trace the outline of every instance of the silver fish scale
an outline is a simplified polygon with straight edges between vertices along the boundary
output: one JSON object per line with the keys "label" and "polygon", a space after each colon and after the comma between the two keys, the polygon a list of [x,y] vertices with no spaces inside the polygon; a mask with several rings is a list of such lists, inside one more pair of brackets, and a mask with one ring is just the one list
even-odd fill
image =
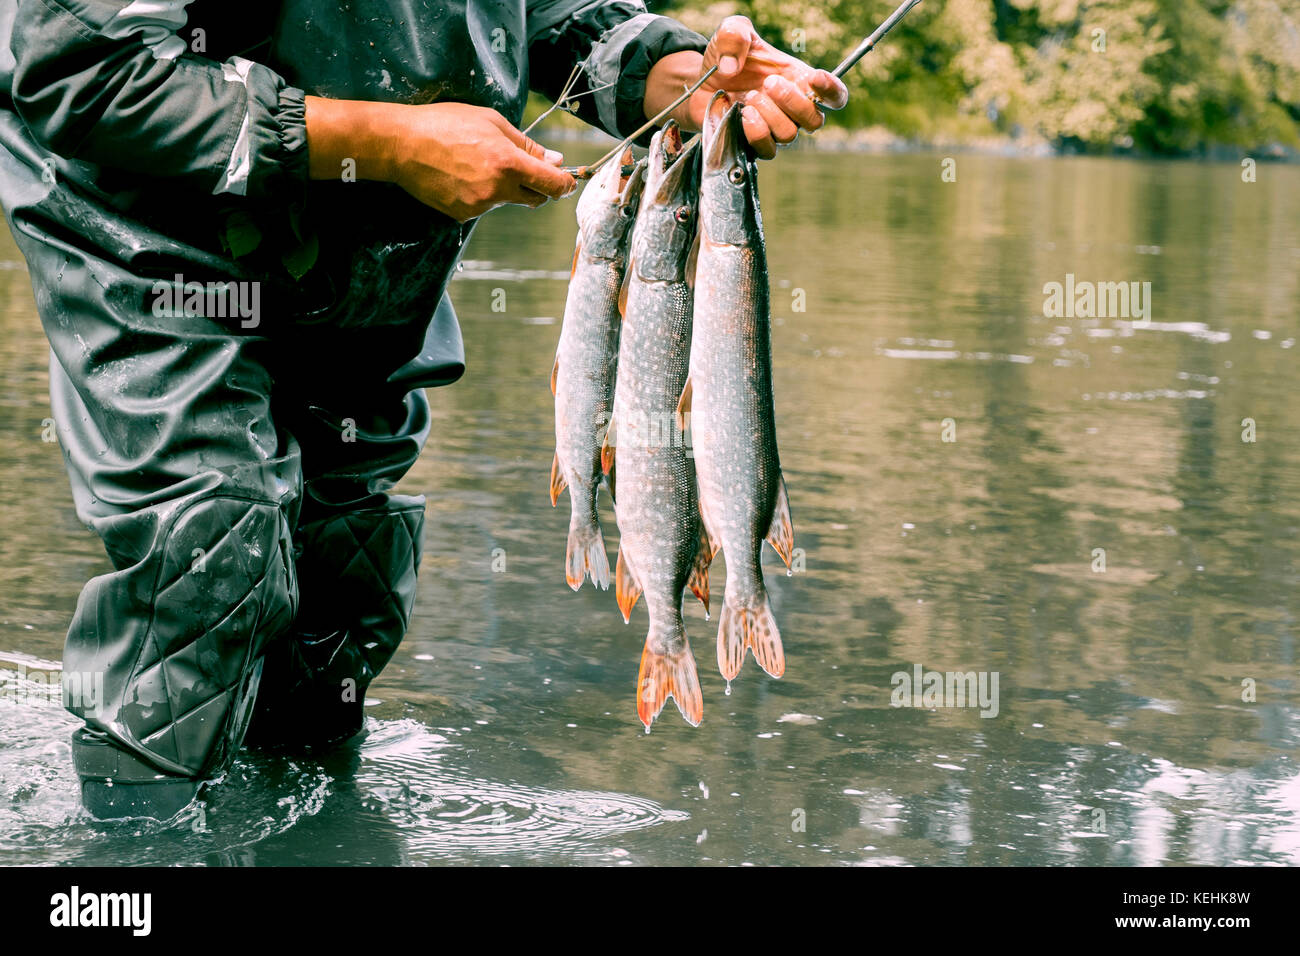
{"label": "silver fish scale", "polygon": [[611,397],[616,375],[620,329],[618,299],[624,276],[625,260],[587,258],[580,252],[570,284],[557,356],[558,372],[556,383],[556,449],[562,473],[568,483],[572,506],[572,521],[597,523],[596,498],[601,476],[600,451],[612,406]]}
{"label": "silver fish scale", "polygon": [[691,337],[692,292],[686,282],[640,280],[632,267],[614,403],[615,469],[618,492],[616,507],[621,552],[642,588],[650,623],[647,645],[655,653],[674,653],[686,646],[681,603],[699,546],[700,528],[695,470],[675,421],[676,408],[688,374]]}
{"label": "silver fish scale", "polygon": [[693,394],[691,426],[699,491],[710,532],[719,538],[727,569],[726,601],[729,606],[750,609],[762,607],[766,594],[760,566],[762,543],[769,530],[778,499],[781,472],[777,448],[771,374],[770,311],[765,251],[757,225],[750,223],[746,246],[715,245],[703,240],[698,262],[691,371]]}

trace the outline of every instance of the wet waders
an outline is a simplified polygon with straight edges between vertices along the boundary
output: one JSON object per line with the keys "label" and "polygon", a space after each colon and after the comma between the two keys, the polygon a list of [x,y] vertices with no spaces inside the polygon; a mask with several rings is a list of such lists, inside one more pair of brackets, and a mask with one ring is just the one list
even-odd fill
{"label": "wet waders", "polygon": [[[172,816],[248,742],[269,747],[320,747],[346,739],[361,729],[366,686],[391,658],[411,618],[421,548],[423,499],[389,492],[418,456],[430,432],[425,386],[449,384],[465,369],[460,333],[444,289],[470,231],[384,183],[307,181],[304,95],[411,103],[458,101],[493,107],[518,124],[529,86],[554,94],[581,59],[597,92],[582,99],[581,115],[620,137],[640,124],[645,76],[654,60],[678,49],[702,49],[704,39],[628,0],[354,0],[349,4],[228,0],[5,0],[0,3],[0,202],[30,270],[37,306],[49,340],[52,407],[79,517],[101,536],[113,568],[84,587],[66,640],[65,670],[103,674],[105,694],[96,709],[65,701],[87,724],[75,735],[73,753],[86,805],[95,816]],[[157,306],[172,282],[179,288],[236,283],[258,314]],[[315,247],[304,272],[298,253]]]}

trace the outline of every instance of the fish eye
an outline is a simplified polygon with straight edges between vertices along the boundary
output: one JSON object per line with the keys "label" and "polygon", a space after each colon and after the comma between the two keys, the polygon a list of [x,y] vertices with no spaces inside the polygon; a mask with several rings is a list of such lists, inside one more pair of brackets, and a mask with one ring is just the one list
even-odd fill
{"label": "fish eye", "polygon": [[728,178],[731,183],[737,185],[742,184],[746,178],[746,172],[742,165],[735,165],[728,171]]}
{"label": "fish eye", "polygon": [[635,211],[631,204],[625,204],[620,207],[619,214],[624,218],[629,218],[634,215]]}
{"label": "fish eye", "polygon": [[690,220],[691,214],[691,207],[688,205],[681,205],[675,212],[675,219],[680,223],[684,223]]}

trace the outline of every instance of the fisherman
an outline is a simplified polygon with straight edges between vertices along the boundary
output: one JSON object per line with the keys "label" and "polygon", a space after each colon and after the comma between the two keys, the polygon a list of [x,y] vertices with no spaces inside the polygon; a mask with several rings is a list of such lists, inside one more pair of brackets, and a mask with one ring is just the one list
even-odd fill
{"label": "fisherman", "polygon": [[308,0],[4,0],[0,5],[0,202],[26,261],[49,343],[52,408],[79,515],[103,540],[113,569],[85,585],[67,636],[64,668],[104,676],[104,693],[94,712],[67,702],[86,724],[73,735],[73,758],[87,809],[96,817],[173,816],[226,767],[241,745],[321,750],[360,731],[366,687],[391,657],[410,620],[421,551],[424,499],[389,492],[418,457],[431,428],[425,387],[450,384],[464,373],[463,345],[446,286],[478,217],[501,204],[541,205],[576,189],[559,156],[518,131],[529,88],[556,99],[578,63],[584,66],[572,91],[579,116],[616,137],[629,136],[716,64],[715,74],[672,115],[685,129],[698,129],[711,94],[720,89],[745,102],[745,135],[762,158],[824,121],[813,98],[838,109],[848,97],[838,78],[772,50],[744,17],[728,17],[709,40],[631,0],[398,0],[325,3]]}

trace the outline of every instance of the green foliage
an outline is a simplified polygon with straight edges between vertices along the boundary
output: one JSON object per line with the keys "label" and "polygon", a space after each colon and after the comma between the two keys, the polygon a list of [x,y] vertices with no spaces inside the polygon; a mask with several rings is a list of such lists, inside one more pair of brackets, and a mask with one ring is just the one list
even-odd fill
{"label": "green foliage", "polygon": [[[1092,151],[1139,149],[1160,153],[1200,153],[1217,147],[1250,150],[1277,145],[1300,148],[1300,0],[925,0],[847,79],[853,98],[836,125],[885,127],[904,136],[926,138],[1009,137]],[[681,2],[667,11],[706,35],[731,12],[748,15],[765,38],[828,69],[890,13],[898,0],[721,0],[706,6]]]}

